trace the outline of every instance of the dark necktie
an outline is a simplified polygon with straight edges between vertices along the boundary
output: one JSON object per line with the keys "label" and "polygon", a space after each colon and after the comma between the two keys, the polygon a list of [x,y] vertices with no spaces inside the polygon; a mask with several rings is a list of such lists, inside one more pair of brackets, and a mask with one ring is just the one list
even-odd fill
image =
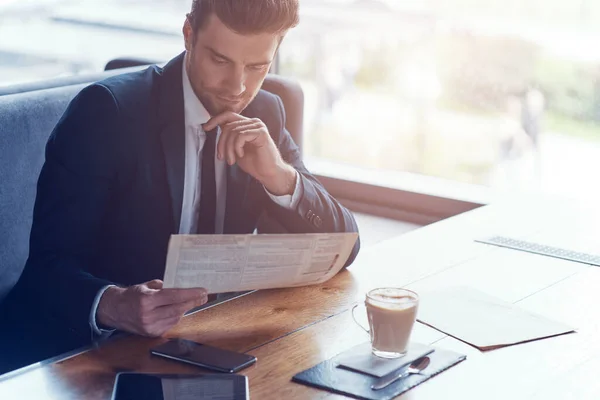
{"label": "dark necktie", "polygon": [[198,234],[215,234],[216,208],[216,187],[215,164],[215,153],[217,130],[216,128],[206,133],[206,139],[202,151],[201,176],[201,191],[198,218]]}

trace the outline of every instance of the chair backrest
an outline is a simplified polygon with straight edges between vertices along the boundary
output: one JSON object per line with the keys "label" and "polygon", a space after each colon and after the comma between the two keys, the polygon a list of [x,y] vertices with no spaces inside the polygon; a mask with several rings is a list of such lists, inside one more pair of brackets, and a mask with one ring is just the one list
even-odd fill
{"label": "chair backrest", "polygon": [[60,77],[49,79],[5,86],[0,86],[0,96],[5,96],[9,95],[54,88],[82,84],[87,83],[87,84],[105,79],[111,76],[138,71],[145,68],[139,67],[126,68],[119,70],[112,70],[93,73]]}
{"label": "chair backrest", "polygon": [[32,221],[32,214],[36,193],[36,184],[44,159],[44,148],[50,133],[72,99],[87,84],[80,84],[4,96],[0,96],[0,174],[1,178],[0,197],[0,303],[12,288],[20,276],[28,255],[30,230]]}
{"label": "chair backrest", "polygon": [[[29,238],[38,176],[44,160],[44,149],[49,135],[70,102],[81,89],[93,82],[116,74],[118,69],[100,74],[91,75],[92,80],[82,77],[40,82],[26,85],[0,88],[0,257],[0,304],[12,288],[20,276],[28,255],[29,247]],[[296,141],[301,145],[303,104],[301,89],[296,83],[270,75],[265,82],[265,88],[281,97],[286,108],[288,130]],[[141,68],[130,68],[122,71],[136,70]]]}
{"label": "chair backrest", "polygon": [[268,75],[263,83],[262,88],[267,91],[278,95],[282,100],[286,113],[286,128],[302,152],[303,144],[303,132],[304,110],[304,95],[301,86],[293,80],[276,75]]}

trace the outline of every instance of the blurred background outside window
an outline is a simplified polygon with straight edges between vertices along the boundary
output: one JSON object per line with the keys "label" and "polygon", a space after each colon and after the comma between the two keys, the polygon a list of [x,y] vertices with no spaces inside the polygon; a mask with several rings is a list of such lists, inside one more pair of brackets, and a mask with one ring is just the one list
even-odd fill
{"label": "blurred background outside window", "polygon": [[[584,0],[301,0],[301,23],[284,41],[278,62],[278,73],[298,79],[305,92],[305,156],[309,167],[317,168],[318,172],[400,188],[443,188],[446,194],[459,198],[471,191],[496,191],[533,190],[577,196],[597,195],[595,177],[600,168],[600,10],[600,1]],[[192,0],[107,0],[103,1],[29,0],[0,0],[0,85],[102,70],[108,60],[124,56],[166,61],[183,49],[181,27]]]}

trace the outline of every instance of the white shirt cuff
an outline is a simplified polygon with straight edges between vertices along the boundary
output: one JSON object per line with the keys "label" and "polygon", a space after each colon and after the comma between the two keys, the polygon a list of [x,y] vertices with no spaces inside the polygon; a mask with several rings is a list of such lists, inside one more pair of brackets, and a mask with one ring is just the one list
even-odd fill
{"label": "white shirt cuff", "polygon": [[265,190],[271,199],[276,203],[282,207],[289,209],[295,209],[297,206],[302,195],[302,186],[300,181],[301,179],[300,174],[296,170],[296,181],[293,193],[292,195],[286,195],[278,196],[271,194],[265,187]]}
{"label": "white shirt cuff", "polygon": [[99,290],[93,302],[90,314],[89,321],[90,326],[94,334],[99,335],[104,335],[113,333],[116,330],[112,329],[108,330],[104,329],[100,329],[97,324],[96,317],[98,307],[102,296],[107,289],[115,285],[106,285]]}

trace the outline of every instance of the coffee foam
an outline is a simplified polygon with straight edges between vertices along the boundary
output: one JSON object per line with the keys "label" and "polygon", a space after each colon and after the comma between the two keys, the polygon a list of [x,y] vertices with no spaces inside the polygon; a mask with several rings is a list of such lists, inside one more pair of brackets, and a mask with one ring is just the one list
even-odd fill
{"label": "coffee foam", "polygon": [[414,306],[417,300],[417,299],[411,296],[392,294],[378,293],[369,296],[368,303],[379,308],[389,309],[394,310],[398,310],[410,308]]}

